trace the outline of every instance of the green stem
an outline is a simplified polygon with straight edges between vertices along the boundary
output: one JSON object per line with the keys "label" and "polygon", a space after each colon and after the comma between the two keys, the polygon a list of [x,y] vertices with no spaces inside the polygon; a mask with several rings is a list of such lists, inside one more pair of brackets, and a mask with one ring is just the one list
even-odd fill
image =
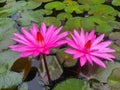
{"label": "green stem", "polygon": [[46,72],[48,79],[50,85],[52,83],[49,72],[47,64],[45,55],[43,53],[43,58],[46,71]]}

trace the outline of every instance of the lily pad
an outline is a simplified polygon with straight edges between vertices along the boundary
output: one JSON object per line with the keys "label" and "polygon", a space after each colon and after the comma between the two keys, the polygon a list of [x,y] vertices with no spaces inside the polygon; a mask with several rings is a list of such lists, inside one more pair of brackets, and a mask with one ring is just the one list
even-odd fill
{"label": "lily pad", "polygon": [[96,16],[101,16],[106,15],[110,16],[109,15],[115,16],[114,15],[117,15],[117,13],[115,14],[116,10],[115,12],[114,8],[112,8],[112,7],[108,5],[104,5],[100,4],[101,5],[95,5],[90,7],[90,11],[87,13],[92,14]]}
{"label": "lily pad", "polygon": [[52,10],[44,9],[40,9],[35,11],[40,13],[38,14],[45,15],[51,15],[53,11]]}
{"label": "lily pad", "polygon": [[90,88],[88,84],[87,81],[78,79],[69,79],[65,81],[64,81],[56,86],[53,90],[88,90],[93,90],[91,89]]}
{"label": "lily pad", "polygon": [[64,3],[63,3],[59,1],[55,1],[53,2],[48,3],[45,5],[45,9],[53,9],[60,10],[64,9],[65,6]]}
{"label": "lily pad", "polygon": [[[14,37],[13,34],[15,32],[17,32],[17,30],[14,26],[15,22],[10,18],[0,18],[0,51],[4,49],[7,49],[9,45],[11,45],[15,43],[8,38],[10,38]],[[7,25],[7,26],[6,27],[6,25]]]}
{"label": "lily pad", "polygon": [[120,0],[112,0],[112,5],[116,6],[120,6]]}
{"label": "lily pad", "polygon": [[113,69],[118,68],[116,67],[120,67],[120,63],[116,62],[106,62],[106,69],[100,68],[98,69],[94,75],[91,76],[93,77],[100,81],[101,82],[107,82],[107,79],[111,73]]}
{"label": "lily pad", "polygon": [[112,88],[119,89],[120,87],[120,72],[119,74],[120,70],[120,67],[118,68],[113,69],[107,80],[107,81],[110,87],[111,86]]}
{"label": "lily pad", "polygon": [[75,65],[77,61],[78,60],[74,60],[72,56],[65,53],[64,50],[66,49],[60,49],[56,54],[57,59],[59,60],[60,64],[63,64],[63,62],[65,67],[70,67]]}
{"label": "lily pad", "polygon": [[100,4],[105,2],[105,0],[79,0],[77,1],[81,4],[90,4],[91,5],[96,4]]}
{"label": "lily pad", "polygon": [[64,10],[68,13],[73,13],[74,12],[78,14],[83,13],[83,12],[84,11],[80,10],[79,5],[72,5],[65,7],[65,9]]}
{"label": "lily pad", "polygon": [[40,6],[42,3],[35,2],[34,0],[29,0],[29,1],[25,3],[27,4],[23,7],[26,9],[34,9]]}
{"label": "lily pad", "polygon": [[33,1],[42,3],[45,2],[49,2],[54,0],[34,0]]}
{"label": "lily pad", "polygon": [[17,21],[20,25],[24,26],[29,25],[31,25],[32,22],[39,23],[41,23],[43,19],[43,16],[38,12],[40,11],[26,11],[22,13],[21,14],[21,19],[20,17]]}
{"label": "lily pad", "polygon": [[120,29],[120,22],[112,20],[113,21],[110,21],[108,22],[110,26],[111,26],[115,29]]}
{"label": "lily pad", "polygon": [[72,18],[68,19],[68,20],[65,25],[63,29],[66,30],[68,30],[72,32],[74,29],[80,30],[81,26],[82,26],[81,23],[81,18],[79,17],[74,17],[76,18]]}
{"label": "lily pad", "polygon": [[61,13],[57,15],[57,18],[60,20],[64,20],[72,18],[72,15],[69,13]]}
{"label": "lily pad", "polygon": [[97,32],[102,33],[108,33],[112,32],[113,28],[114,27],[112,27],[105,21],[98,17],[92,16],[91,17],[85,18],[82,19],[82,27],[89,31],[92,29],[95,29]]}
{"label": "lily pad", "polygon": [[49,26],[53,24],[56,26],[60,26],[61,23],[57,18],[53,17],[45,17],[43,21],[45,22],[47,26]]}
{"label": "lily pad", "polygon": [[19,85],[22,81],[23,75],[19,73],[14,72],[10,72],[9,70],[9,72],[2,74],[0,74],[0,89],[4,88],[8,88]]}
{"label": "lily pad", "polygon": [[71,0],[64,0],[63,2],[66,6],[77,5],[79,4],[75,1]]}

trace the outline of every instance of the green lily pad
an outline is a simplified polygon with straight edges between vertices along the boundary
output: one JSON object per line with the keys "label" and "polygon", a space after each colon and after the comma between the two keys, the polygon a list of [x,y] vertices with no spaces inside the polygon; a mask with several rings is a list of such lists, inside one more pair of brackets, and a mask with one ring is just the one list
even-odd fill
{"label": "green lily pad", "polygon": [[23,75],[19,73],[14,72],[10,72],[9,70],[9,72],[1,74],[0,75],[0,89],[1,89],[5,88],[3,89],[8,88],[19,85],[22,81]]}
{"label": "green lily pad", "polygon": [[91,89],[90,88],[88,84],[87,81],[78,79],[69,79],[57,85],[53,90],[88,90],[93,90]]}
{"label": "green lily pad", "polygon": [[42,3],[35,2],[34,0],[29,0],[29,1],[25,3],[27,4],[23,7],[26,9],[34,9],[40,6]]}
{"label": "green lily pad", "polygon": [[79,0],[77,1],[81,4],[90,4],[91,5],[96,4],[100,4],[105,2],[105,0]]}
{"label": "green lily pad", "polygon": [[119,74],[120,70],[120,67],[118,68],[113,69],[111,73],[107,79],[107,81],[110,87],[111,86],[113,88],[119,89],[120,87],[120,72]]}
{"label": "green lily pad", "polygon": [[67,13],[71,13],[74,12],[78,14],[83,13],[81,12],[84,12],[79,9],[79,5],[71,5],[64,8],[66,9],[64,9]]}
{"label": "green lily pad", "polygon": [[84,5],[79,5],[79,9],[82,11],[88,11],[90,9],[90,5],[86,4]]}
{"label": "green lily pad", "polygon": [[0,0],[0,3],[2,3],[6,1],[7,0]]}
{"label": "green lily pad", "polygon": [[[7,3],[4,7],[0,8],[0,17],[5,17],[10,16],[14,14],[19,10],[23,8],[26,4],[25,1],[20,1],[16,2],[15,1]],[[14,7],[13,8],[13,6],[14,6]]]}
{"label": "green lily pad", "polygon": [[56,54],[57,59],[59,60],[60,64],[63,64],[63,62],[65,67],[70,67],[75,65],[77,61],[78,60],[73,59],[73,57],[72,56],[65,53],[64,50],[66,49],[62,49],[58,50],[58,52]]}
{"label": "green lily pad", "polygon": [[69,13],[61,13],[57,15],[57,18],[60,20],[64,20],[72,18],[72,15]]}
{"label": "green lily pad", "polygon": [[92,16],[91,17],[85,18],[82,19],[82,27],[89,31],[92,29],[95,29],[97,32],[102,33],[110,33],[112,31],[113,27],[111,26],[105,21],[98,17]]}
{"label": "green lily pad", "polygon": [[94,78],[95,78],[101,82],[107,82],[107,79],[111,73],[113,69],[118,68],[116,67],[120,67],[120,63],[116,62],[111,62],[107,61],[109,62],[106,61],[106,69],[100,68],[96,71],[96,73],[91,76]]}
{"label": "green lily pad", "polygon": [[7,72],[8,70],[8,65],[3,64],[5,65],[1,64],[0,64],[0,74],[3,73]]}
{"label": "green lily pad", "polygon": [[[15,22],[10,18],[0,18],[0,51],[4,49],[7,49],[9,45],[11,45],[15,43],[13,41],[8,38],[10,38],[14,37],[13,34],[15,32],[17,32],[16,28],[14,26]],[[7,26],[6,27],[6,25],[7,25]]]}
{"label": "green lily pad", "polygon": [[113,21],[110,21],[108,22],[110,26],[111,26],[115,29],[120,29],[120,22],[112,20]]}
{"label": "green lily pad", "polygon": [[79,4],[75,1],[71,0],[64,0],[63,2],[66,6],[77,5]]}
{"label": "green lily pad", "polygon": [[57,18],[53,17],[45,17],[43,21],[45,22],[47,26],[49,26],[53,24],[56,26],[60,26],[61,23]]}
{"label": "green lily pad", "polygon": [[96,16],[98,16],[109,15],[107,16],[112,15],[113,16],[114,15],[116,11],[115,12],[114,8],[111,8],[113,7],[106,5],[104,5],[100,4],[102,5],[97,5],[91,6],[91,8],[89,12],[87,13],[92,14]]}
{"label": "green lily pad", "polygon": [[49,2],[54,0],[34,0],[33,1],[42,3],[45,2]]}
{"label": "green lily pad", "polygon": [[40,11],[26,11],[22,13],[21,14],[21,19],[20,17],[17,21],[20,25],[25,26],[25,25],[29,25],[33,22],[37,23],[41,23],[43,19],[43,16],[38,12]]}
{"label": "green lily pad", "polygon": [[80,30],[81,26],[82,26],[81,23],[81,18],[79,17],[74,17],[76,18],[72,18],[68,19],[68,20],[65,25],[63,29],[66,30],[68,30],[72,32],[74,29]]}
{"label": "green lily pad", "polygon": [[51,15],[53,11],[52,10],[44,9],[40,9],[35,11],[40,13],[38,14],[47,15]]}
{"label": "green lily pad", "polygon": [[120,6],[120,0],[112,0],[112,5],[116,6]]}
{"label": "green lily pad", "polygon": [[45,9],[53,9],[60,10],[64,9],[65,6],[64,3],[63,3],[59,1],[55,1],[53,2],[48,3],[45,5]]}
{"label": "green lily pad", "polygon": [[18,87],[19,89],[20,90],[28,90],[28,83],[23,83]]}

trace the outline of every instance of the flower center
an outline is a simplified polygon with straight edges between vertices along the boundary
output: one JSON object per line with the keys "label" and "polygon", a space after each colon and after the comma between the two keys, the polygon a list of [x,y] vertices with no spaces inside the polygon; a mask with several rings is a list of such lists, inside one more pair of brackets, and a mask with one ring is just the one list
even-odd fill
{"label": "flower center", "polygon": [[91,40],[87,41],[86,45],[85,43],[85,48],[90,49],[91,45],[91,41],[89,41]]}
{"label": "flower center", "polygon": [[41,33],[39,32],[37,32],[36,40],[39,42],[45,41],[44,40],[44,39]]}

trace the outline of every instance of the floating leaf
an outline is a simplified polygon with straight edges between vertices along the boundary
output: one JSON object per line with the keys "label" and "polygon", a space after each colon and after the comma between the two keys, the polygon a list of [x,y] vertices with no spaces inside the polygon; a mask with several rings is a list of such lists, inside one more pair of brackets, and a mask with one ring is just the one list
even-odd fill
{"label": "floating leaf", "polygon": [[82,26],[81,23],[81,18],[79,17],[74,17],[76,18],[72,18],[68,19],[68,20],[65,25],[64,27],[64,31],[65,30],[73,31],[75,29],[80,30],[81,26]]}
{"label": "floating leaf", "polygon": [[35,11],[40,13],[38,14],[45,15],[51,15],[52,14],[52,10],[44,9],[40,9]]}
{"label": "floating leaf", "polygon": [[96,73],[91,77],[95,78],[101,82],[107,82],[107,79],[111,73],[113,69],[118,68],[116,67],[120,67],[120,63],[116,62],[106,62],[106,69],[100,68],[96,71]]}
{"label": "floating leaf", "polygon": [[45,22],[47,26],[49,26],[53,24],[56,26],[60,26],[61,23],[60,22],[57,18],[53,17],[45,17],[43,21]]}
{"label": "floating leaf", "polygon": [[28,90],[28,84],[26,83],[22,83],[18,88],[18,90]]}
{"label": "floating leaf", "polygon": [[[0,17],[5,17],[10,16],[14,14],[19,10],[21,9],[26,5],[25,1],[16,1],[18,2],[13,1],[13,2],[6,3],[8,4],[6,5],[2,8],[0,8]],[[13,6],[14,6],[14,7],[13,8]]]}
{"label": "floating leaf", "polygon": [[73,5],[77,5],[79,4],[75,1],[71,0],[64,0],[63,3],[67,6]]}
{"label": "floating leaf", "polygon": [[27,76],[30,70],[32,63],[28,58],[19,58],[19,59],[15,61],[11,68],[12,71],[19,72],[23,72],[24,73],[24,77],[23,80],[26,79]]}
{"label": "floating leaf", "polygon": [[81,4],[91,4],[89,5],[96,4],[100,4],[105,2],[105,0],[79,0],[77,1]]}
{"label": "floating leaf", "polygon": [[64,20],[69,19],[73,16],[71,14],[67,13],[61,13],[57,15],[57,18],[60,20]]}
{"label": "floating leaf", "polygon": [[116,41],[114,40],[120,40],[120,36],[119,38],[120,32],[113,32],[109,34],[109,39]]}
{"label": "floating leaf", "polygon": [[[10,38],[14,37],[13,34],[14,32],[18,32],[17,31],[14,26],[15,23],[12,19],[8,18],[0,18],[0,51],[4,49],[7,49],[9,45],[11,45],[15,43],[13,41],[8,38]],[[6,27],[6,25],[7,25],[7,26]]]}
{"label": "floating leaf", "polygon": [[21,14],[21,19],[20,17],[17,21],[20,25],[25,26],[25,25],[29,25],[33,22],[37,23],[41,23],[43,19],[43,16],[38,12],[40,11],[26,11],[22,13]]}
{"label": "floating leaf", "polygon": [[114,21],[110,21],[108,22],[110,26],[111,26],[115,29],[120,29],[120,22],[116,21],[112,20]]}
{"label": "floating leaf", "polygon": [[6,1],[7,0],[0,0],[0,3],[2,3]]}
{"label": "floating leaf", "polygon": [[0,64],[0,74],[3,73],[4,73],[8,71],[8,65],[2,64]]}
{"label": "floating leaf", "polygon": [[[10,69],[13,64],[18,58],[18,53],[12,52],[9,50],[5,51],[0,53],[1,58],[0,59],[0,65],[3,65],[2,69],[3,68],[5,68],[7,71],[10,70]],[[4,65],[5,65],[5,66],[4,67]]]}
{"label": "floating leaf", "polygon": [[112,5],[116,6],[120,6],[120,0],[112,0]]}
{"label": "floating leaf", "polygon": [[91,17],[85,18],[82,19],[82,27],[86,29],[88,31],[89,31],[94,28],[97,32],[102,33],[110,33],[112,31],[113,27],[111,26],[105,21],[98,17],[92,16]]}
{"label": "floating leaf", "polygon": [[4,88],[8,88],[19,85],[22,81],[23,75],[19,73],[13,72],[6,72],[8,73],[0,74],[0,89]]}
{"label": "floating leaf", "polygon": [[79,5],[72,5],[65,7],[65,11],[68,13],[70,13],[74,12],[78,14],[83,13],[81,12],[84,12],[79,9]]}
{"label": "floating leaf", "polygon": [[[47,59],[48,68],[50,73],[50,76],[53,81],[54,80],[58,79],[63,72],[63,71],[60,65],[55,56],[47,56],[46,60]],[[42,58],[40,66],[41,75],[45,80],[46,78],[46,73],[44,63]],[[45,81],[46,83],[46,80]]]}
{"label": "floating leaf", "polygon": [[69,67],[74,66],[76,64],[77,60],[74,60],[72,56],[65,53],[64,50],[66,49],[60,49],[56,54],[57,59],[59,60],[60,64],[63,64],[64,62],[64,66]]}
{"label": "floating leaf", "polygon": [[113,15],[111,16],[117,15],[116,11],[115,11],[113,7],[112,9],[112,7],[108,5],[104,5],[100,4],[101,5],[95,5],[90,7],[90,9],[88,13],[91,14],[95,15],[96,16],[100,16],[109,15],[107,16]]}
{"label": "floating leaf", "polygon": [[86,82],[88,81],[77,79],[69,79],[57,85],[53,90],[91,90],[89,87],[88,83]]}
{"label": "floating leaf", "polygon": [[45,9],[53,9],[60,10],[64,9],[65,6],[64,3],[63,3],[59,1],[55,1],[53,2],[48,3],[45,5]]}
{"label": "floating leaf", "polygon": [[79,5],[79,9],[82,11],[88,11],[90,7],[90,6],[86,4],[84,5]]}
{"label": "floating leaf", "polygon": [[33,1],[37,2],[41,2],[39,3],[44,2],[49,2],[54,0],[33,0]]}
{"label": "floating leaf", "polygon": [[107,79],[108,85],[109,85],[113,88],[118,89],[120,88],[120,72],[119,74],[120,70],[120,66],[119,68],[116,68],[112,70],[112,72]]}
{"label": "floating leaf", "polygon": [[29,1],[25,3],[27,4],[23,7],[26,9],[34,9],[40,6],[42,4],[37,2],[36,2],[33,0],[29,0]]}

